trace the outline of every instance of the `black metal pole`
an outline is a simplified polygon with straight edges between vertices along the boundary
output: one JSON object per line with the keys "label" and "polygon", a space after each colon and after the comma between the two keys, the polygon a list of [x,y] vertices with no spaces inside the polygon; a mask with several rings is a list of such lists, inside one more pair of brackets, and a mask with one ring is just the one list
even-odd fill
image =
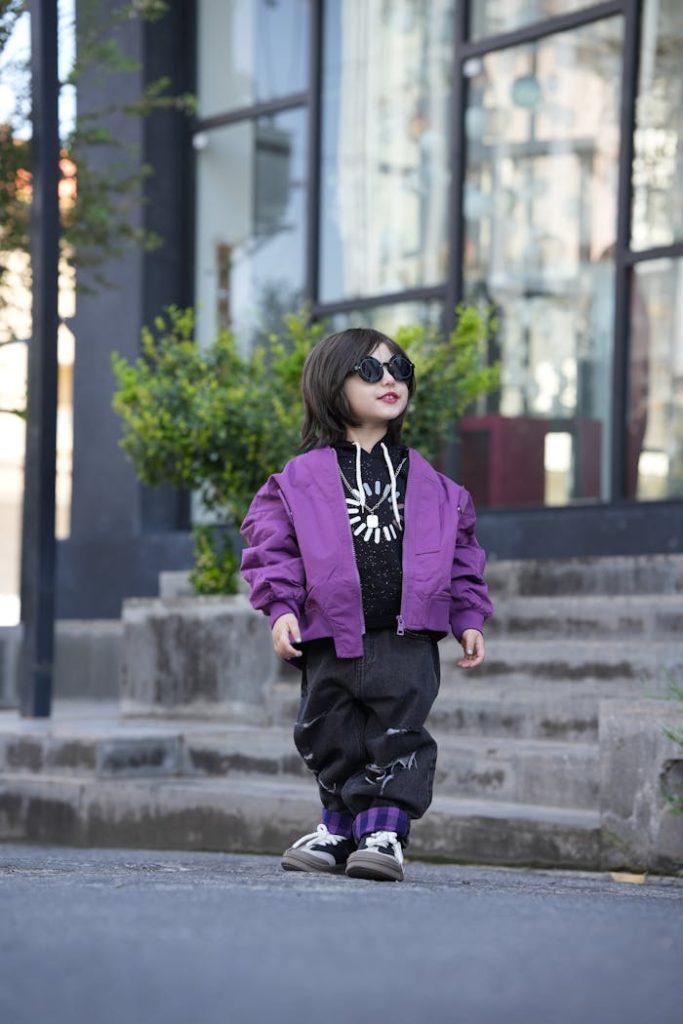
{"label": "black metal pole", "polygon": [[32,336],[29,348],[28,375],[28,404],[22,537],[21,600],[23,634],[20,689],[20,713],[26,717],[48,717],[51,710],[54,636],[55,521],[59,217],[58,194],[59,156],[57,43],[58,23],[57,0],[31,0],[32,141],[31,146],[32,189],[31,230],[32,294]]}
{"label": "black metal pole", "polygon": [[305,299],[312,312],[319,303],[319,275],[320,241],[319,237],[321,125],[322,87],[323,7],[321,0],[311,0],[309,7],[310,12],[309,72],[308,95],[308,155],[307,166],[308,174],[306,248]]}
{"label": "black metal pole", "polygon": [[611,450],[611,492],[608,499],[614,502],[629,497],[627,465],[628,451],[628,402],[632,280],[633,270],[629,263],[631,223],[632,175],[637,92],[638,88],[641,0],[625,0],[625,34],[623,46],[624,60],[622,72],[620,121],[621,147],[617,201],[617,219],[615,253],[615,289],[612,427]]}
{"label": "black metal pole", "polygon": [[468,90],[463,67],[462,52],[467,40],[468,28],[468,4],[460,3],[456,7],[452,56],[452,80],[450,102],[451,139],[450,144],[450,165],[451,175],[448,218],[448,240],[449,244],[448,275],[443,322],[444,331],[449,332],[454,328],[456,320],[456,305],[463,300],[463,278],[464,234],[463,195],[466,161],[465,110]]}

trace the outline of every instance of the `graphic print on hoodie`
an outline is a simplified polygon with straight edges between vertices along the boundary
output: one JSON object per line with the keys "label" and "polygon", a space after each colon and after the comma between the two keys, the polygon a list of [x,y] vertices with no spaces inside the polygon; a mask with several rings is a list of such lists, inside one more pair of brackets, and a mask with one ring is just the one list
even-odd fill
{"label": "graphic print on hoodie", "polygon": [[[360,580],[366,629],[395,628],[401,605],[403,529],[403,516],[408,474],[408,451],[406,447],[391,444],[386,436],[368,452],[348,440],[335,446],[340,471],[343,475],[342,485]],[[364,491],[365,505],[363,509],[359,495],[359,470]],[[393,484],[386,456],[391,462],[395,478]]]}

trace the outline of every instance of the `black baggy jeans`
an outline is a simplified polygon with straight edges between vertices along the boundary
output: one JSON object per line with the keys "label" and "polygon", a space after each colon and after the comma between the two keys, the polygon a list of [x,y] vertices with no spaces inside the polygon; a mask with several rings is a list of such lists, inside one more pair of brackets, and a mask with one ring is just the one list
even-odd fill
{"label": "black baggy jeans", "polygon": [[331,637],[305,643],[302,668],[302,693],[294,737],[297,749],[316,777],[322,804],[327,810],[356,815],[374,806],[397,806],[413,819],[421,817],[431,802],[438,746],[424,725],[440,687],[440,666],[437,640],[427,633],[406,631],[401,637],[390,629],[369,632],[363,636],[364,656],[347,659],[337,658]]}

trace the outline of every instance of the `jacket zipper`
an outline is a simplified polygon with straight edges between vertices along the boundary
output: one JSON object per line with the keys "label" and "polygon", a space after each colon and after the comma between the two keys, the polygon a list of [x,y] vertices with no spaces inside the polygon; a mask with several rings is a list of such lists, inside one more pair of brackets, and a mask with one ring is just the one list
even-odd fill
{"label": "jacket zipper", "polygon": [[[363,626],[362,631],[362,635],[364,635],[366,631],[364,614],[362,606],[362,588],[361,584],[360,575],[358,568],[355,557],[355,550],[353,556],[353,560],[356,573],[356,576],[358,583],[359,592],[361,596],[361,618]],[[353,546],[353,538],[351,536],[352,542]],[[349,528],[349,532],[351,532],[350,527]]]}
{"label": "jacket zipper", "polygon": [[405,562],[405,531],[406,517],[407,491],[404,502],[404,522],[403,529],[404,533],[402,551],[402,565],[401,600],[400,611],[396,618],[397,624],[396,635],[403,636],[405,632],[405,623],[402,615],[406,585]]}
{"label": "jacket zipper", "polygon": [[[396,634],[399,636],[403,636],[405,631],[405,623],[402,613],[404,606],[404,600],[406,584],[406,577],[404,569],[405,549],[405,533],[404,535],[402,555],[402,573],[401,596],[401,601],[399,614],[396,616],[397,624]],[[404,506],[404,517],[405,515],[405,504]],[[404,520],[404,529],[405,527],[405,518]]]}
{"label": "jacket zipper", "polygon": [[355,556],[355,549],[351,527],[345,505],[343,488],[339,477],[337,456],[335,452],[335,460],[337,468],[337,477],[342,499],[342,506],[344,509],[344,517],[347,525],[348,533],[351,544],[352,559],[358,585],[358,590],[360,595],[361,605],[362,636],[366,632],[364,612],[362,606],[362,589],[359,571]]}

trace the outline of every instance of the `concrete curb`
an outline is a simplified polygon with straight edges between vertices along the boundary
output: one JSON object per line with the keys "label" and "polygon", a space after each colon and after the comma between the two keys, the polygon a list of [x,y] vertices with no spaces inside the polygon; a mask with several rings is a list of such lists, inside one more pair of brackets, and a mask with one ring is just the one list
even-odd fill
{"label": "concrete curb", "polygon": [[[313,829],[320,815],[317,793],[312,783],[205,780],[99,782],[60,778],[17,778],[0,782],[0,839],[58,843],[67,845],[207,850],[279,854],[300,835]],[[538,808],[436,798],[424,820],[414,823],[409,848],[410,855],[459,862],[559,867],[594,868],[599,864],[599,820],[597,814],[554,810],[542,813]]]}

